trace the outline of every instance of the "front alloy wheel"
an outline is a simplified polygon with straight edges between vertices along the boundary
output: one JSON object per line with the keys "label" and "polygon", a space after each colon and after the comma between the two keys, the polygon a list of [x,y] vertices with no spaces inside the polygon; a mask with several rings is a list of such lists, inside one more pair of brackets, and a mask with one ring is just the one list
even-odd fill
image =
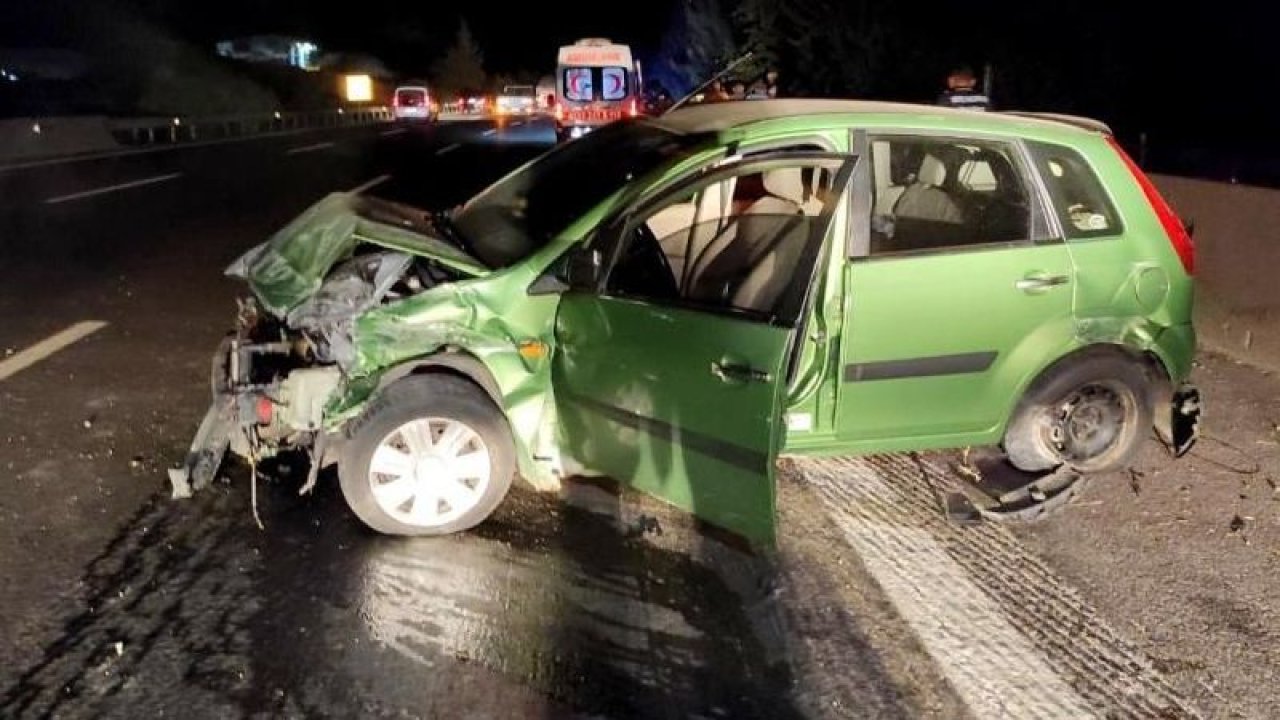
{"label": "front alloy wheel", "polygon": [[491,470],[490,454],[482,438],[469,426],[459,420],[432,417],[408,421],[384,437],[372,456],[367,477],[373,497],[382,511],[399,522],[424,529],[430,529],[449,524],[474,508],[483,496],[490,482]]}
{"label": "front alloy wheel", "polygon": [[384,388],[359,418],[348,424],[348,439],[339,461],[339,479],[344,497],[354,513],[368,526],[383,533],[401,535],[437,535],[461,531],[479,524],[497,508],[509,489],[514,471],[514,444],[505,416],[483,390],[466,380],[451,375],[431,374],[407,377]]}

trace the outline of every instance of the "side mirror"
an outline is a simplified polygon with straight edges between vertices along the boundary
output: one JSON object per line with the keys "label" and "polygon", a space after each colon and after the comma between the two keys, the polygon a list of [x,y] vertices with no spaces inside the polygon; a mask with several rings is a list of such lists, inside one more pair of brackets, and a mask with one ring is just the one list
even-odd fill
{"label": "side mirror", "polygon": [[559,294],[569,289],[569,286],[562,277],[558,267],[550,268],[539,276],[528,288],[528,295],[544,295]]}
{"label": "side mirror", "polygon": [[569,287],[576,289],[594,288],[598,283],[601,275],[602,261],[602,254],[597,248],[575,251],[569,256],[567,265],[566,278]]}
{"label": "side mirror", "polygon": [[573,251],[547,268],[528,288],[528,295],[560,294],[570,289],[583,289],[594,288],[599,279],[602,262],[600,250],[595,249]]}

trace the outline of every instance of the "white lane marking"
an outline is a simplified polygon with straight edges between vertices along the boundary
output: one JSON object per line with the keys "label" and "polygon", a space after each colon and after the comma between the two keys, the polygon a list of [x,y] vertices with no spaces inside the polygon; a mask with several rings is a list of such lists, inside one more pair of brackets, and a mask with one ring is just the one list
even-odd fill
{"label": "white lane marking", "polygon": [[[167,152],[192,148],[241,143],[286,137],[334,129],[332,128],[298,128],[298,129],[247,136],[181,143],[151,147],[90,153],[68,157],[61,157],[15,163],[6,165],[0,165],[0,173],[18,170],[137,155]],[[353,129],[363,129],[368,126],[361,126]]]}
{"label": "white lane marking", "polygon": [[392,177],[390,174],[383,174],[368,181],[348,191],[350,194],[360,194],[384,182]]}
{"label": "white lane marking", "polygon": [[0,382],[31,366],[106,326],[107,322],[97,321],[82,321],[71,326],[0,362]]}
{"label": "white lane marking", "polygon": [[461,143],[454,143],[440,149],[436,151],[436,155],[443,155],[448,153],[461,147]]}
{"label": "white lane marking", "polygon": [[490,128],[492,129],[485,130],[482,134],[485,136],[490,136],[496,133],[497,132],[497,128]]}
{"label": "white lane marking", "polygon": [[399,135],[407,132],[407,128],[400,127],[402,128],[396,128],[380,132],[380,135],[385,137]]}
{"label": "white lane marking", "polygon": [[290,155],[309,152],[326,149],[334,146],[335,143],[331,141],[325,141],[309,145],[288,149],[285,154]]}
{"label": "white lane marking", "polygon": [[182,172],[178,172],[131,181],[85,191],[55,197],[44,200],[44,204],[57,204],[78,199],[95,196],[118,191],[172,180],[182,176]]}
{"label": "white lane marking", "polygon": [[[1097,718],[1087,702],[1048,663],[1045,657],[925,528],[868,517],[857,507],[894,494],[873,468],[850,463],[843,466],[844,477],[819,479],[815,484],[834,521],[902,618],[911,626],[930,656],[976,718]],[[841,490],[832,491],[837,482]]]}

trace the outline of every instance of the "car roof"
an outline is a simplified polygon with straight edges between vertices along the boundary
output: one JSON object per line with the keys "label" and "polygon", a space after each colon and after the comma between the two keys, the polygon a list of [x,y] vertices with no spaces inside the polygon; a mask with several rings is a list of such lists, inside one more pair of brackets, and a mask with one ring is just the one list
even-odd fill
{"label": "car roof", "polygon": [[983,112],[932,105],[876,101],[827,99],[782,99],[728,101],[684,106],[657,119],[659,123],[679,132],[692,133],[719,132],[759,122],[827,115],[885,116],[889,115],[951,120],[964,127],[1010,130],[1032,126],[1043,129],[1072,130],[1082,133],[1110,133],[1109,127],[1093,119],[1043,113],[1017,113]]}

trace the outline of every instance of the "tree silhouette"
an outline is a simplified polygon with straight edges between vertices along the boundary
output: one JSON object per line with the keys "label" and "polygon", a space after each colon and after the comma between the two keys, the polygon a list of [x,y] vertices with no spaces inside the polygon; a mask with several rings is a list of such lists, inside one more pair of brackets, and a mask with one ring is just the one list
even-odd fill
{"label": "tree silhouette", "polygon": [[447,96],[455,96],[464,91],[483,89],[486,85],[486,75],[483,65],[483,55],[464,18],[460,23],[454,43],[440,60],[435,64],[433,74],[437,93]]}
{"label": "tree silhouette", "polygon": [[723,11],[720,0],[682,0],[675,9],[669,28],[663,39],[658,61],[667,72],[661,73],[664,86],[669,85],[681,94],[702,83],[726,64],[738,53],[730,18]]}
{"label": "tree silhouette", "polygon": [[840,97],[864,96],[873,91],[892,51],[893,23],[886,0],[742,0],[733,15],[744,41],[744,49],[754,52],[752,64],[757,71],[765,65],[782,68],[782,84],[795,93]]}

